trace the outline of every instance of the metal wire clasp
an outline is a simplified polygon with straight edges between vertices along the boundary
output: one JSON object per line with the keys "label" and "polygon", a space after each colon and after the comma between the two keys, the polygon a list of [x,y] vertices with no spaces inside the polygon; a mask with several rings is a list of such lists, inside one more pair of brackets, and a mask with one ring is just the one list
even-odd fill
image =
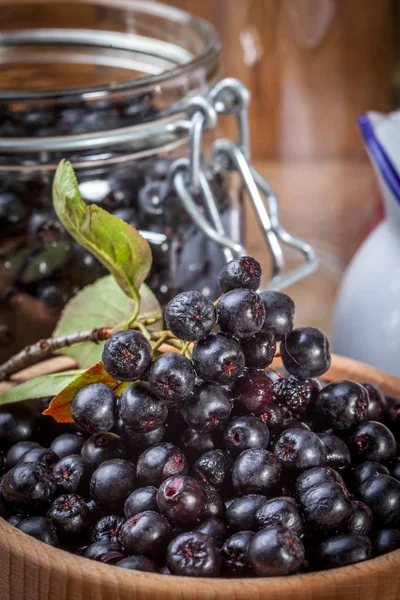
{"label": "metal wire clasp", "polygon": [[[315,270],[318,265],[316,253],[310,245],[287,232],[280,223],[278,198],[268,183],[251,164],[250,159],[251,153],[248,114],[248,108],[250,97],[248,90],[239,80],[228,78],[219,82],[209,93],[207,97],[196,96],[190,100],[187,106],[187,114],[190,119],[181,122],[180,126],[187,129],[189,136],[189,158],[180,159],[171,164],[170,181],[183,206],[200,230],[211,240],[221,247],[227,262],[238,256],[247,254],[245,248],[226,234],[216,200],[208,178],[208,174],[226,169],[237,172],[250,199],[272,259],[272,273],[267,289],[282,289],[298,281]],[[202,150],[203,131],[215,129],[218,119],[218,114],[236,116],[237,130],[237,141],[226,139],[219,139],[213,144],[210,160],[204,161]],[[304,261],[291,271],[285,271],[285,261],[282,244],[289,246],[302,254]]]}

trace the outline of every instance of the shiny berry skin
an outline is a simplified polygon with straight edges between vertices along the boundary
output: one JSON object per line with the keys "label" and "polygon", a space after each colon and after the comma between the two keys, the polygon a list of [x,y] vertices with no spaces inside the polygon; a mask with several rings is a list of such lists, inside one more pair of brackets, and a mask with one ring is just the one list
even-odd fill
{"label": "shiny berry skin", "polygon": [[278,526],[265,529],[255,534],[252,538],[248,547],[247,558],[252,573],[256,576],[260,577],[279,576],[286,575],[297,572],[304,561],[305,555],[304,547],[300,539],[294,532],[283,526]]}
{"label": "shiny berry skin", "polygon": [[373,517],[372,513],[370,509],[367,505],[362,502],[358,501],[353,501],[353,512],[349,522],[347,524],[346,528],[349,533],[355,533],[364,535],[368,536],[371,532],[373,527]]}
{"label": "shiny berry skin", "polygon": [[267,425],[270,432],[278,433],[282,431],[284,419],[284,411],[280,406],[273,402],[271,402],[267,408],[258,417]]}
{"label": "shiny berry skin", "polygon": [[157,501],[158,507],[162,515],[166,517],[173,526],[189,527],[193,526],[201,521],[205,515],[206,500],[206,496],[204,488],[199,482],[192,478],[187,476],[172,476],[162,482],[159,488],[157,496]]}
{"label": "shiny berry skin", "polygon": [[400,481],[400,457],[396,457],[391,466],[391,473],[390,473],[393,477],[399,481]]}
{"label": "shiny berry skin", "polygon": [[290,497],[276,497],[263,503],[256,512],[255,517],[255,527],[257,531],[268,527],[283,526],[291,530],[299,536],[303,535],[303,526],[298,507],[294,499]]}
{"label": "shiny berry skin", "polygon": [[190,396],[193,391],[195,385],[196,373],[190,360],[184,356],[176,353],[165,353],[155,360],[152,364],[148,375],[148,379],[150,390],[155,395],[169,404],[175,405],[179,403]]}
{"label": "shiny berry skin", "polygon": [[188,341],[197,341],[203,338],[210,332],[214,325],[216,320],[216,309],[211,301],[199,292],[194,291],[180,293],[168,303],[165,312],[165,319],[167,327],[174,335],[183,340]]}
{"label": "shiny berry skin", "polygon": [[159,428],[153,430],[146,433],[137,433],[133,432],[127,428],[122,424],[122,428],[120,429],[123,440],[129,449],[134,451],[136,453],[142,451],[147,448],[156,443],[160,442],[165,438],[166,432],[166,427],[163,423]]}
{"label": "shiny berry skin", "polygon": [[71,455],[63,458],[54,465],[52,469],[52,473],[58,489],[59,493],[64,494],[75,494],[88,495],[90,480],[94,467],[87,459],[79,455]]}
{"label": "shiny berry skin", "polygon": [[137,489],[132,492],[125,501],[124,512],[126,519],[128,519],[144,511],[158,511],[157,496],[158,488],[151,486],[146,486]]}
{"label": "shiny berry skin", "polygon": [[35,416],[32,410],[25,405],[21,404],[9,404],[0,408],[0,444],[12,445],[18,442],[31,439],[33,436],[35,424]]}
{"label": "shiny berry skin", "polygon": [[225,385],[229,384],[236,380],[243,370],[245,365],[245,360],[244,355],[238,342],[221,334],[217,335],[212,334],[206,337],[195,344],[192,355],[193,363],[198,376],[204,380]]}
{"label": "shiny berry skin", "polygon": [[82,430],[91,433],[105,432],[109,431],[113,428],[116,417],[117,396],[112,389],[102,383],[92,383],[80,389],[72,400],[71,413],[73,419]]}
{"label": "shiny berry skin", "polygon": [[119,543],[106,540],[102,540],[97,542],[93,543],[86,549],[84,553],[84,557],[93,560],[107,564],[115,564],[125,557],[122,548]]}
{"label": "shiny berry skin", "polygon": [[123,424],[130,430],[136,433],[146,433],[159,428],[165,421],[168,415],[168,411],[166,403],[153,394],[143,385],[131,385],[125,389],[121,396],[119,404],[119,411]]}
{"label": "shiny berry skin", "polygon": [[318,435],[311,431],[301,428],[294,428],[285,430],[281,433],[274,447],[274,454],[281,462],[284,469],[295,472],[299,472],[313,467],[324,466],[326,462],[327,452],[325,447]]}
{"label": "shiny berry skin", "polygon": [[223,332],[238,338],[247,338],[252,336],[262,329],[265,317],[265,309],[260,297],[256,292],[245,289],[235,289],[228,292],[222,296],[218,304],[218,322]]}
{"label": "shiny berry skin", "polygon": [[241,347],[244,354],[246,367],[258,369],[264,369],[272,363],[276,350],[276,342],[274,334],[270,331],[266,330],[261,330],[252,337],[246,338],[241,341]]}
{"label": "shiny berry skin", "polygon": [[238,454],[244,450],[251,448],[267,448],[270,439],[268,427],[264,424],[262,420],[254,416],[248,415],[233,418],[228,423],[224,431],[223,438],[224,447],[233,454]]}
{"label": "shiny berry skin", "polygon": [[185,454],[189,460],[194,461],[206,452],[215,448],[216,444],[215,435],[212,431],[208,432],[198,431],[189,427],[183,433],[181,441],[181,445]]}
{"label": "shiny berry skin", "polygon": [[400,526],[400,482],[390,476],[384,475],[377,475],[368,479],[359,487],[359,495],[361,500],[369,506],[373,514],[375,525],[387,528],[395,528]]}
{"label": "shiny berry skin", "polygon": [[164,442],[165,443],[156,444],[147,449],[138,457],[136,471],[138,485],[145,486],[159,486],[163,480],[172,475],[179,474],[187,475],[188,470],[188,466],[186,458],[181,450],[172,444]]}
{"label": "shiny berry skin", "polygon": [[56,491],[56,483],[49,468],[37,463],[24,463],[17,465],[5,474],[2,484],[2,493],[7,503],[9,503],[21,508],[25,507],[34,509],[46,505],[53,497]]}
{"label": "shiny berry skin", "polygon": [[372,545],[370,539],[364,535],[354,534],[339,534],[324,540],[317,546],[315,553],[315,562],[318,567],[326,569],[335,568],[357,563],[367,560],[372,556]]}
{"label": "shiny berry skin", "polygon": [[294,303],[290,297],[281,292],[269,290],[260,293],[260,297],[264,305],[265,311],[265,318],[263,328],[270,331],[274,334],[277,341],[284,339],[284,337],[290,334],[293,328],[293,321],[295,309]]}
{"label": "shiny berry skin", "polygon": [[118,515],[109,515],[101,518],[94,526],[92,532],[92,542],[100,541],[103,540],[115,542],[118,542],[119,532],[122,526],[125,522],[124,518]]}
{"label": "shiny berry skin", "polygon": [[293,377],[289,377],[279,379],[274,384],[274,401],[284,406],[290,410],[300,415],[306,413],[313,405],[321,388],[317,380],[313,379],[309,379],[299,380]]}
{"label": "shiny berry skin", "polygon": [[205,489],[206,497],[205,516],[208,517],[223,518],[225,511],[225,505],[220,495],[217,490],[213,488],[207,487]]}
{"label": "shiny berry skin", "polygon": [[257,511],[266,501],[266,496],[255,494],[250,494],[234,499],[226,511],[225,520],[230,532],[238,532],[244,530],[256,530],[256,515]]}
{"label": "shiny berry skin", "polygon": [[184,403],[182,407],[182,415],[188,425],[195,430],[207,432],[218,429],[227,422],[231,414],[232,408],[229,392],[220,386],[205,382],[196,387],[193,396]]}
{"label": "shiny berry skin", "polygon": [[103,350],[102,357],[103,364],[105,369],[110,376],[120,381],[135,381],[140,379],[147,370],[150,365],[152,358],[152,351],[151,344],[142,333],[132,330],[123,330],[112,335],[106,342]]}
{"label": "shiny berry skin", "polygon": [[343,489],[341,485],[337,483],[328,482],[313,486],[300,494],[299,499],[305,520],[308,526],[315,530],[324,531],[335,529],[345,524],[350,520],[353,511],[353,507],[350,499]]}
{"label": "shiny berry skin", "polygon": [[326,447],[327,453],[326,465],[340,471],[346,469],[350,466],[351,460],[350,450],[344,441],[340,438],[331,434],[322,433],[318,435]]}
{"label": "shiny berry skin", "polygon": [[231,576],[244,576],[248,573],[249,567],[247,559],[247,553],[249,544],[254,534],[252,531],[239,531],[226,540],[221,549],[222,567],[222,571]]}
{"label": "shiny berry skin", "polygon": [[377,531],[373,541],[376,554],[381,555],[386,553],[391,552],[400,548],[400,530],[396,529],[382,529]]}
{"label": "shiny berry skin", "polygon": [[52,520],[56,527],[61,538],[77,538],[87,529],[90,524],[90,514],[86,503],[80,496],[73,494],[69,494],[60,496],[53,501],[48,511],[48,517]]}
{"label": "shiny berry skin", "polygon": [[349,440],[349,447],[352,454],[353,458],[359,461],[370,461],[374,462],[385,463],[395,457],[397,446],[395,438],[391,431],[383,424],[375,421],[367,421],[360,424],[354,431]]}
{"label": "shiny berry skin", "polygon": [[210,450],[197,459],[193,466],[192,472],[192,476],[204,486],[210,486],[218,490],[224,489],[229,485],[231,478],[232,460],[228,452],[218,449],[214,450]]}
{"label": "shiny berry skin", "polygon": [[59,546],[57,531],[55,525],[49,518],[43,517],[30,517],[19,521],[19,522],[16,526],[20,531],[37,539],[42,542],[55,547]]}
{"label": "shiny berry skin", "polygon": [[263,371],[251,369],[248,369],[237,379],[233,388],[233,395],[238,405],[239,409],[246,413],[258,415],[263,414],[271,403],[273,398],[273,382]]}
{"label": "shiny berry skin", "polygon": [[40,448],[40,444],[34,441],[30,441],[22,441],[12,445],[8,451],[6,457],[5,461],[5,465],[8,470],[12,469],[18,462],[21,457],[29,450],[33,448]]}
{"label": "shiny berry skin", "polygon": [[122,439],[118,435],[108,432],[102,433],[93,434],[84,444],[81,451],[81,455],[96,466],[100,465],[102,462],[118,458],[124,458],[125,450]]}
{"label": "shiny berry skin", "polygon": [[30,449],[19,458],[18,464],[29,463],[37,463],[45,466],[50,468],[59,461],[59,457],[51,450],[47,448],[36,447]]}
{"label": "shiny berry skin", "polygon": [[176,575],[202,577],[215,577],[219,575],[221,567],[221,558],[218,550],[212,539],[208,536],[197,531],[184,533],[179,535],[169,544],[166,555],[167,565],[171,572]]}
{"label": "shiny berry skin", "polygon": [[357,491],[361,484],[365,482],[369,478],[380,474],[389,475],[389,470],[383,465],[373,462],[367,461],[357,466],[352,476],[352,483]]}
{"label": "shiny berry skin", "polygon": [[223,521],[216,518],[212,517],[204,520],[201,524],[196,527],[194,531],[197,531],[209,536],[213,540],[215,544],[219,547],[223,544],[227,537],[226,527]]}
{"label": "shiny berry skin", "polygon": [[352,381],[344,380],[340,380],[327,385],[319,392],[314,409],[316,415],[325,426],[340,430],[345,430],[357,425],[366,418],[368,410],[368,395],[365,389],[359,384]]}
{"label": "shiny berry skin", "polygon": [[279,488],[282,467],[280,461],[275,457],[273,453],[262,449],[250,449],[244,451],[237,457],[232,469],[232,479],[233,485],[239,495],[252,494],[262,494],[270,497]]}
{"label": "shiny berry skin", "polygon": [[138,555],[132,555],[121,560],[113,564],[117,567],[123,568],[131,570],[147,572],[158,572],[155,563],[149,558],[144,556]]}
{"label": "shiny berry skin", "polygon": [[384,395],[377,387],[370,383],[364,383],[363,386],[366,390],[368,394],[369,399],[367,419],[373,421],[380,421],[384,420],[387,408],[387,403]]}
{"label": "shiny berry skin", "polygon": [[332,468],[328,467],[315,467],[305,471],[298,476],[296,480],[296,494],[299,496],[304,493],[312,487],[325,483],[338,483],[346,493],[347,490],[346,485],[342,476]]}
{"label": "shiny berry skin", "polygon": [[75,454],[80,454],[82,448],[85,441],[85,439],[82,435],[75,433],[65,433],[60,435],[53,440],[50,445],[50,449],[58,455],[61,459],[67,456]]}
{"label": "shiny berry skin", "polygon": [[131,554],[135,553],[151,557],[156,556],[160,556],[165,550],[170,540],[172,534],[172,530],[171,526],[166,519],[157,512],[153,511],[145,511],[134,516],[127,520],[122,526],[119,533],[119,541],[127,553]]}
{"label": "shiny berry skin", "polygon": [[280,349],[283,365],[291,375],[303,379],[311,378],[320,376],[328,370],[331,364],[331,360],[328,341],[326,337],[320,330],[310,327],[304,327],[294,330],[285,338],[281,345]]}
{"label": "shiny berry skin", "polygon": [[90,492],[93,499],[98,503],[101,508],[109,514],[121,514],[126,500],[135,487],[136,473],[136,469],[134,464],[128,461],[119,459],[114,459],[103,462],[94,472],[91,478],[90,487]]}
{"label": "shiny berry skin", "polygon": [[239,288],[255,291],[260,287],[262,272],[260,264],[253,257],[243,256],[239,258],[234,259],[225,265],[220,273],[218,282],[223,293]]}

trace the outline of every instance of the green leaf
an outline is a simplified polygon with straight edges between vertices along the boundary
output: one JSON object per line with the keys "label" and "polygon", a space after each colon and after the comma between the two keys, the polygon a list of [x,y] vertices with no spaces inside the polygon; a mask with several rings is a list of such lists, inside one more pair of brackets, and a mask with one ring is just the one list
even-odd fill
{"label": "green leaf", "polygon": [[80,372],[79,376],[74,378],[65,388],[61,390],[51,402],[49,406],[42,414],[52,416],[57,422],[64,423],[73,422],[71,411],[71,407],[73,399],[77,392],[83,387],[91,383],[103,383],[110,387],[117,387],[120,383],[105,372],[102,362],[96,364],[86,371]]}
{"label": "green leaf", "polygon": [[41,376],[25,382],[9,390],[0,396],[0,405],[18,402],[30,399],[34,399],[54,396],[58,394],[80,375],[85,371],[82,370],[72,370],[59,373]]}
{"label": "green leaf", "polygon": [[[135,305],[134,301],[125,295],[115,281],[112,276],[107,276],[100,279],[93,284],[87,286],[71,299],[64,310],[52,337],[57,337],[94,328],[123,326],[130,318],[133,312]],[[100,360],[105,341],[97,344],[90,341],[60,350],[60,354],[67,355],[75,359],[82,368],[88,368]],[[157,299],[151,290],[143,283],[139,291],[141,298],[139,318],[157,318],[156,322],[152,327],[162,330],[162,311]]]}
{"label": "green leaf", "polygon": [[125,293],[132,298],[138,300],[137,291],[149,272],[151,265],[151,252],[148,242],[130,225],[96,205],[86,205],[80,194],[77,180],[71,164],[66,161],[61,161],[56,171],[53,186],[53,204],[58,217],[64,226],[74,239],[94,255],[111,273]]}

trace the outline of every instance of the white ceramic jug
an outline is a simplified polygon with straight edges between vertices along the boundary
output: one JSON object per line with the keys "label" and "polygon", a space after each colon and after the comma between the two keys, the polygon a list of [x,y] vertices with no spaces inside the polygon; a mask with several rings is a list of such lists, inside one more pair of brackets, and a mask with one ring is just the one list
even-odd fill
{"label": "white ceramic jug", "polygon": [[332,345],[335,352],[354,358],[383,369],[400,377],[400,110],[386,115],[370,111],[359,118],[359,126],[378,179],[385,206],[385,218],[370,235],[356,253],[343,278],[335,309],[332,334]]}

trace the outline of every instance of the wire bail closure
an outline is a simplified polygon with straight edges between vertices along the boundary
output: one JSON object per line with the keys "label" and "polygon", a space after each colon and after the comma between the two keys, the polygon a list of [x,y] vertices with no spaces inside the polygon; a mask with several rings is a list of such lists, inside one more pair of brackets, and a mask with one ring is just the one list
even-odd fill
{"label": "wire bail closure", "polygon": [[[318,267],[318,259],[314,250],[309,244],[287,232],[280,222],[278,197],[268,183],[252,165],[250,159],[251,155],[248,110],[250,99],[249,90],[238,80],[231,77],[222,80],[213,87],[207,97],[195,96],[186,105],[187,120],[179,121],[178,127],[187,130],[189,137],[189,158],[178,159],[171,166],[169,176],[171,184],[186,211],[207,238],[221,247],[226,261],[247,254],[246,249],[226,234],[216,200],[207,173],[220,171],[226,169],[237,172],[248,195],[272,258],[272,275],[266,289],[281,290],[295,283],[313,272]],[[219,139],[214,142],[210,159],[203,165],[202,142],[204,132],[215,129],[219,114],[236,116],[237,140]],[[285,259],[282,245],[286,245],[300,253],[304,262],[290,271],[285,271]]]}

